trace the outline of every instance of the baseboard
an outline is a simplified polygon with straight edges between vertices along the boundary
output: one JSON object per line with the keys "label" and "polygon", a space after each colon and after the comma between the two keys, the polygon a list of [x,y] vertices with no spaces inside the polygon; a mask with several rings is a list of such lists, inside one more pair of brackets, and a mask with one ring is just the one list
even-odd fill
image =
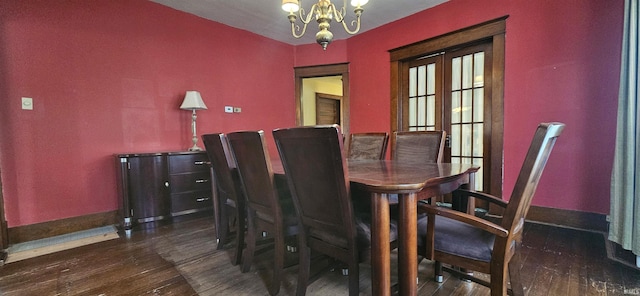
{"label": "baseboard", "polygon": [[13,244],[41,239],[100,227],[119,223],[119,216],[118,211],[105,212],[87,215],[51,221],[27,225],[9,228],[8,235],[9,245]]}
{"label": "baseboard", "polygon": [[536,222],[584,230],[600,232],[608,232],[608,223],[606,220],[606,215],[602,214],[568,210],[535,206],[531,206],[526,217],[527,221]]}
{"label": "baseboard", "polygon": [[116,227],[113,224],[108,226],[100,227],[47,238],[14,244],[7,249],[7,257],[3,263],[10,263],[62,251],[101,242],[119,238]]}
{"label": "baseboard", "polygon": [[607,255],[609,259],[624,265],[630,268],[640,271],[640,267],[636,263],[637,258],[635,254],[628,250],[623,249],[620,245],[616,243],[609,240],[608,239],[606,234],[604,234],[604,239],[606,247]]}

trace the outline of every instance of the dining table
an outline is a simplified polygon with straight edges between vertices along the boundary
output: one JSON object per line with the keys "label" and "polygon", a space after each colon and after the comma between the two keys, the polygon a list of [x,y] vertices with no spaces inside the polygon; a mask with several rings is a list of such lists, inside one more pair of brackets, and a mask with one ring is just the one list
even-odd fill
{"label": "dining table", "polygon": [[[390,223],[389,195],[398,195],[398,295],[417,295],[417,280],[418,262],[417,239],[417,209],[419,200],[452,192],[459,188],[469,189],[474,188],[475,174],[480,167],[472,164],[454,163],[435,163],[403,162],[392,160],[348,160],[348,169],[346,173],[352,186],[370,193],[372,222],[371,229],[371,267],[372,295],[392,295],[391,274]],[[473,200],[457,200],[453,199],[453,209],[472,212],[475,206]],[[274,174],[284,176],[284,170],[279,160],[272,160],[272,167]]]}

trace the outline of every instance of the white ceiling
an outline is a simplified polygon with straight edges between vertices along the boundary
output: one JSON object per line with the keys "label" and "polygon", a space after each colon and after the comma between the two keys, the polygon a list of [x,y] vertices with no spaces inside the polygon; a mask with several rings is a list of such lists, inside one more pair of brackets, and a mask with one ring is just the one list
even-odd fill
{"label": "white ceiling", "polygon": [[[291,28],[285,12],[281,8],[281,0],[151,0],[151,1],[164,5],[214,21],[245,30],[276,40],[294,45],[315,43],[315,34],[317,30],[317,25],[314,20],[309,26],[305,35],[299,39],[294,38],[291,33]],[[449,0],[371,0],[363,7],[364,11],[361,18],[361,32],[367,31],[445,2]],[[344,32],[342,25],[333,21],[331,31],[334,35],[334,40],[346,39],[351,36]],[[302,1],[302,6],[307,12],[315,0]],[[348,4],[348,22],[354,19],[353,8]],[[344,1],[333,0],[338,9],[344,5]]]}

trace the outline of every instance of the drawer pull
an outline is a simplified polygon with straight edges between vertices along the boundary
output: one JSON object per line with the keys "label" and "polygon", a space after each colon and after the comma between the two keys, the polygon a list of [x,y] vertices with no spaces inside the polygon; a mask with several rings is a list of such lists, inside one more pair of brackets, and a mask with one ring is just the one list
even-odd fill
{"label": "drawer pull", "polygon": [[210,199],[209,197],[199,197],[201,198],[197,198],[196,201],[197,202],[202,202],[206,201]]}
{"label": "drawer pull", "polygon": [[206,183],[210,180],[206,179],[199,179],[195,180],[195,183]]}
{"label": "drawer pull", "polygon": [[167,187],[168,189],[169,185],[169,182],[165,182],[164,184],[166,188]]}
{"label": "drawer pull", "polygon": [[194,165],[204,165],[205,163],[205,161],[194,161]]}

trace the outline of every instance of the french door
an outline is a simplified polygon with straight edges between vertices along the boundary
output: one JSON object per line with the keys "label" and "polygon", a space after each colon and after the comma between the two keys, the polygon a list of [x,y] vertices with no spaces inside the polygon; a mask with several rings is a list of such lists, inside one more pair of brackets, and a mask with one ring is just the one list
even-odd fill
{"label": "french door", "polygon": [[445,53],[445,90],[443,96],[445,114],[443,124],[450,136],[450,141],[445,152],[445,158],[454,163],[472,163],[481,167],[476,176],[476,190],[483,191],[490,186],[490,175],[487,168],[490,168],[491,160],[490,150],[491,136],[491,126],[484,120],[491,117],[491,100],[486,98],[491,98],[491,84],[484,81],[492,74],[491,61],[491,44],[486,43],[477,46],[473,46],[450,52]]}
{"label": "french door", "polygon": [[484,100],[490,98],[491,86],[485,84],[485,77],[490,77],[491,70],[491,62],[485,62],[491,58],[491,45],[486,43],[440,53],[417,59],[408,63],[405,82],[407,96],[402,98],[408,116],[402,120],[402,130],[445,130],[448,134],[445,149],[444,162],[459,163],[472,163],[482,167],[476,175],[476,189],[481,191],[489,187],[483,183],[489,179],[484,176],[486,166],[491,163],[490,154],[485,153],[485,143],[490,143],[491,133],[485,133],[486,128],[491,128],[484,123],[485,118],[491,118],[491,114],[484,114],[492,109],[484,107],[491,104],[490,100]]}
{"label": "french door", "polygon": [[482,167],[476,175],[475,189],[502,196],[502,122],[504,55],[504,19],[499,19],[391,51],[392,101],[392,131],[401,130],[445,130],[447,135],[443,161],[454,163],[472,163]]}

